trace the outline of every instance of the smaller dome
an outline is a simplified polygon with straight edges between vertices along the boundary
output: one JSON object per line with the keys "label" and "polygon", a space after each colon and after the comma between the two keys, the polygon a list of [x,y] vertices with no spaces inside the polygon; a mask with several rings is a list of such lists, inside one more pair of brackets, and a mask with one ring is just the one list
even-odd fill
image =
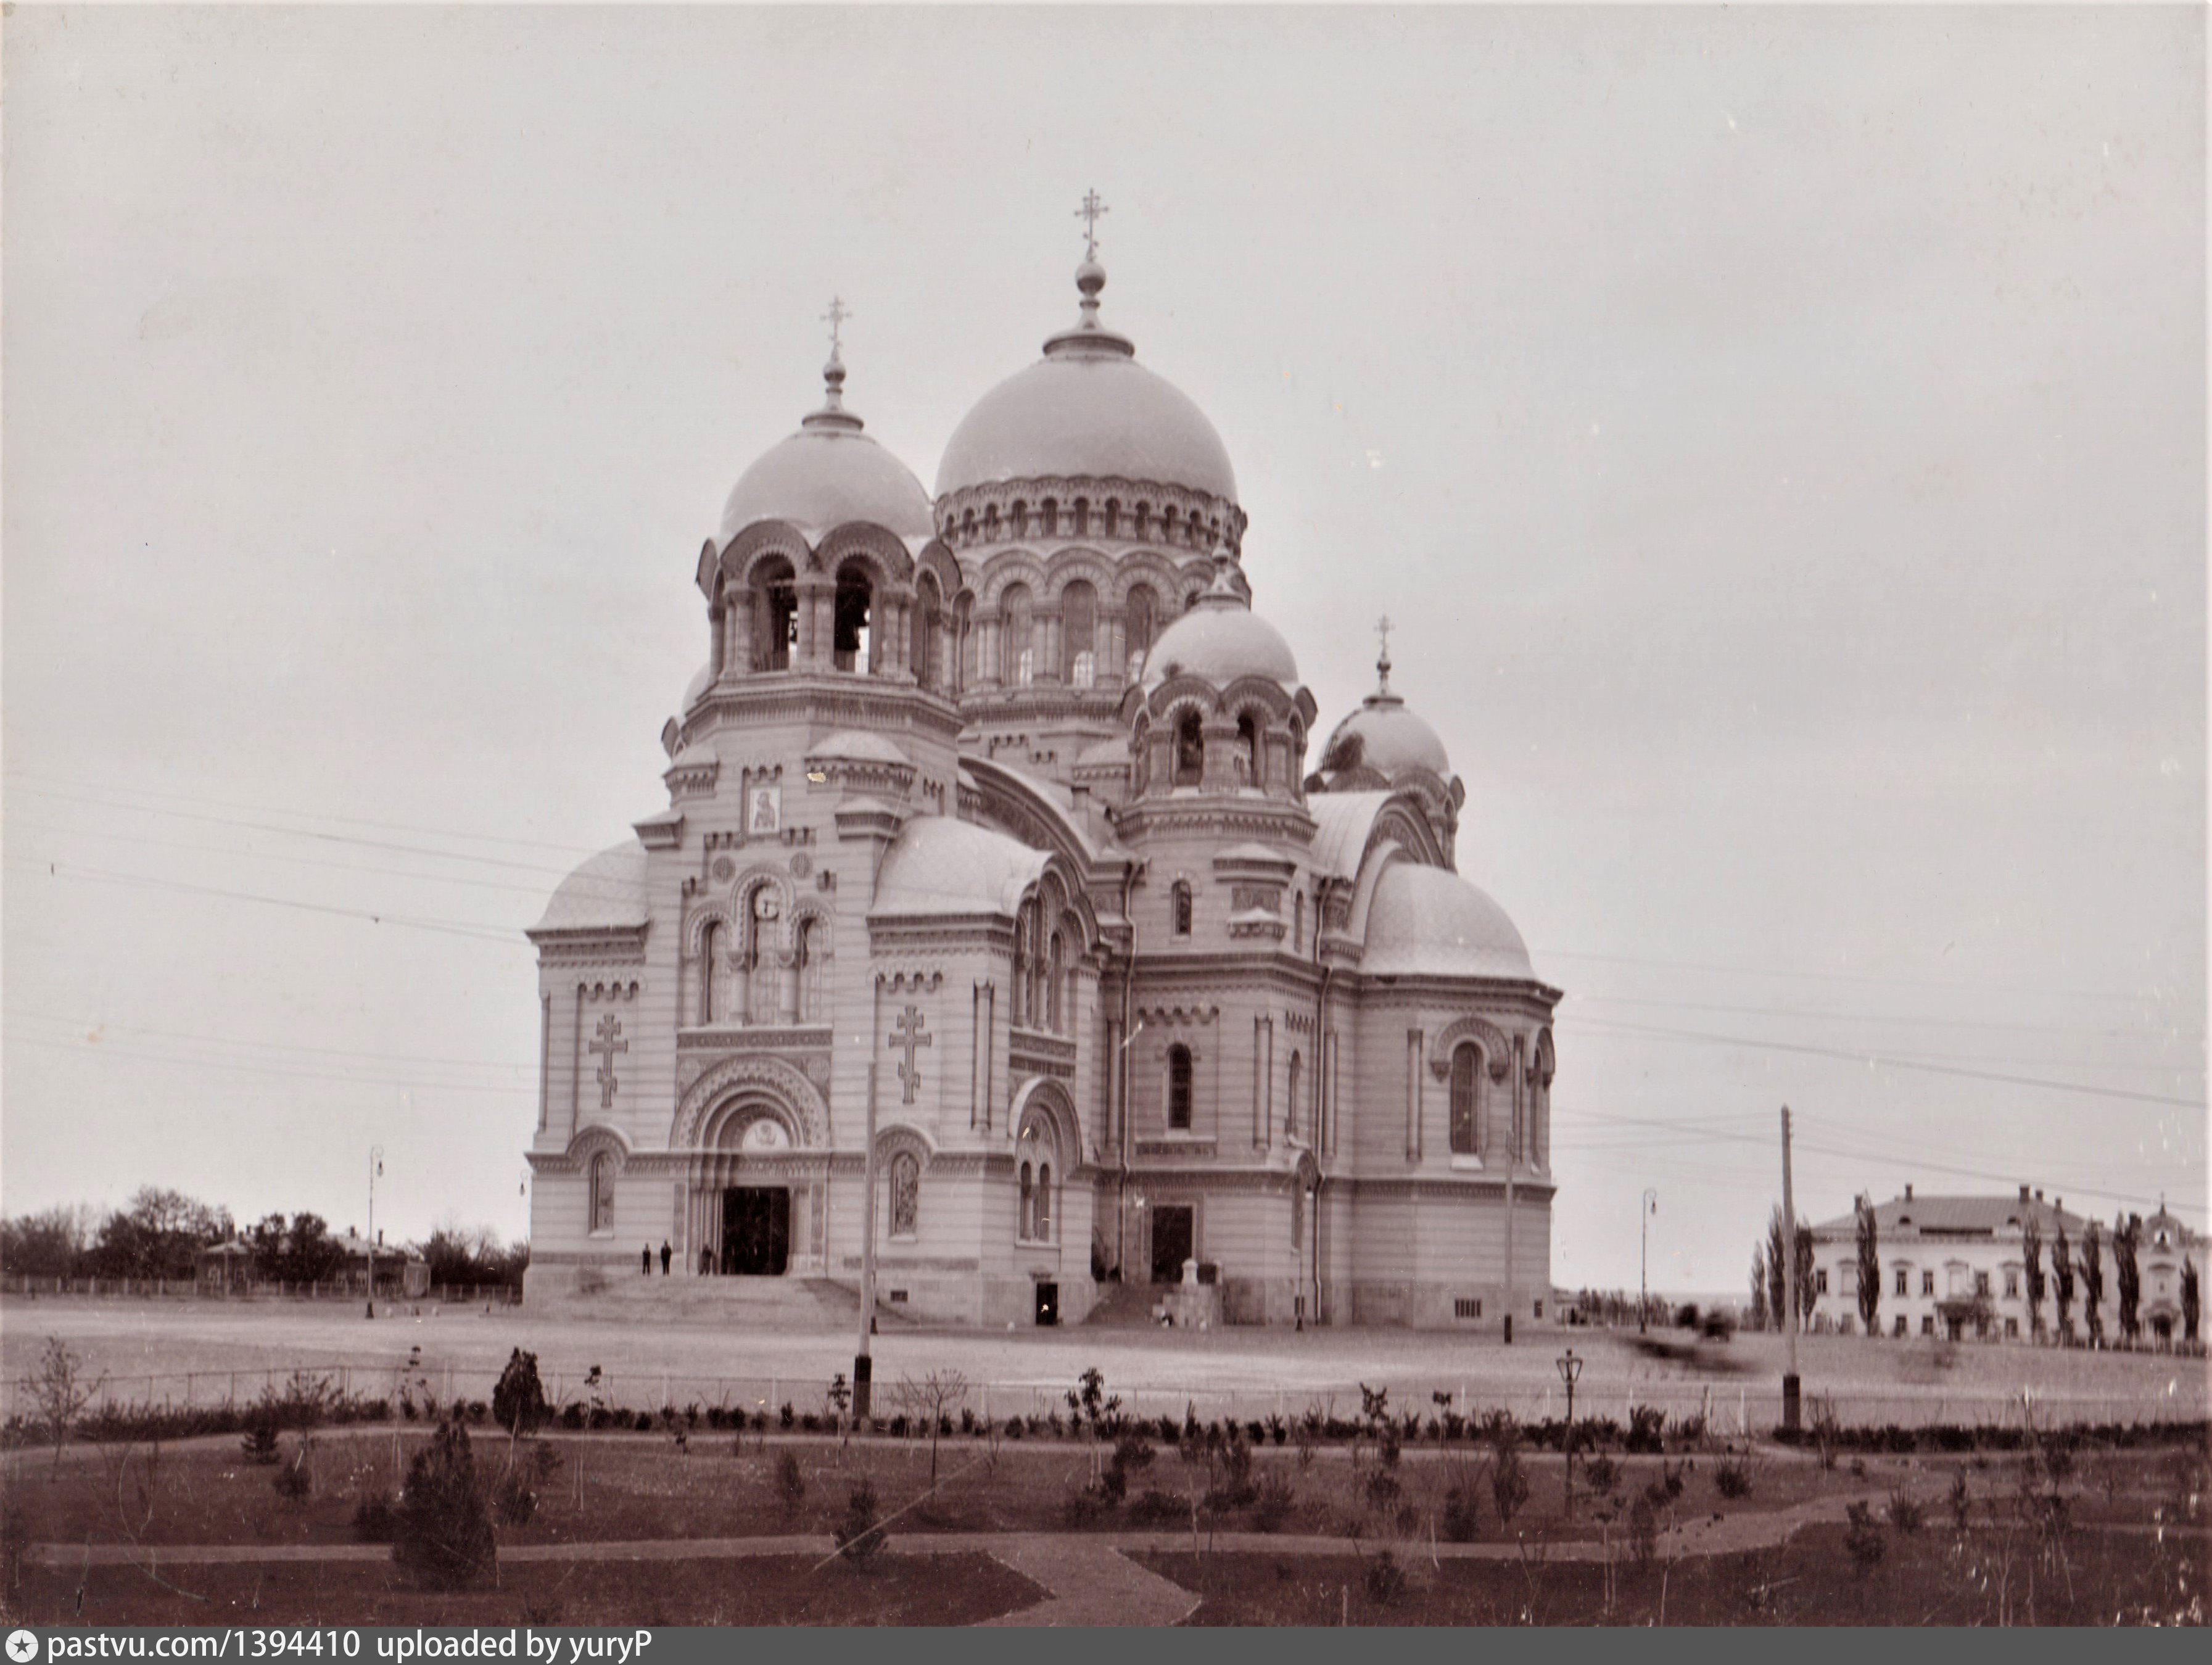
{"label": "smaller dome", "polygon": [[1322,755],[1322,771],[1328,775],[1364,768],[1393,780],[1401,769],[1419,767],[1449,780],[1451,772],[1448,753],[1432,728],[1395,696],[1370,696],[1360,708],[1348,715],[1331,735]]}
{"label": "smaller dome", "polygon": [[713,679],[713,665],[710,662],[702,665],[687,686],[681,709],[687,714],[708,690]]}
{"label": "smaller dome", "polygon": [[647,923],[647,852],[634,837],[588,859],[561,882],[532,933],[635,927]]}
{"label": "smaller dome", "polygon": [[749,526],[770,519],[792,522],[812,543],[837,526],[854,522],[878,525],[915,547],[934,536],[933,508],[929,496],[910,470],[862,430],[862,421],[842,407],[844,368],[835,352],[824,371],[827,391],[823,407],[804,419],[799,430],[769,449],[743,473],[726,501],[718,541],[724,548]]}
{"label": "smaller dome", "polygon": [[928,816],[908,822],[884,855],[870,912],[874,916],[935,916],[989,914],[1011,918],[1018,913],[1024,891],[1042,874],[1048,856],[1001,833],[947,816]]}
{"label": "smaller dome", "polygon": [[894,742],[876,732],[848,729],[836,732],[807,750],[805,756],[810,760],[841,761],[908,765],[911,761]]}
{"label": "smaller dome", "polygon": [[1378,878],[1369,908],[1362,971],[1370,975],[1424,975],[1534,981],[1535,976],[1522,935],[1498,904],[1477,887],[1448,870],[1398,860]]}
{"label": "smaller dome", "polygon": [[1226,550],[1218,553],[1214,584],[1182,616],[1166,628],[1152,646],[1146,660],[1140,682],[1148,691],[1176,676],[1194,675],[1220,689],[1248,676],[1266,677],[1293,693],[1300,684],[1294,654],[1282,634],[1251,611],[1248,599],[1231,583]]}

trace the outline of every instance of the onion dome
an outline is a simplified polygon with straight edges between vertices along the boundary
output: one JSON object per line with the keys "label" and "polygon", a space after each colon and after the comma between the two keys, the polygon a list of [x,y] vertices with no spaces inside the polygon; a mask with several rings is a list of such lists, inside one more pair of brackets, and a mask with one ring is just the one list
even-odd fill
{"label": "onion dome", "polygon": [[910,470],[863,431],[862,419],[843,408],[842,392],[846,372],[835,344],[824,370],[825,399],[823,407],[803,419],[799,430],[766,452],[740,477],[725,504],[718,542],[725,547],[749,526],[769,519],[790,522],[812,544],[839,526],[857,522],[878,525],[915,548],[934,536],[931,500]]}
{"label": "onion dome", "polygon": [[1390,665],[1386,645],[1377,661],[1378,687],[1334,730],[1324,749],[1317,779],[1332,789],[1394,785],[1407,769],[1425,769],[1448,781],[1451,778],[1449,756],[1435,731],[1388,687]]}
{"label": "onion dome", "polygon": [[878,878],[871,916],[894,916],[994,915],[1012,918],[1019,909],[1024,892],[1042,875],[1048,855],[1000,832],[939,814],[908,820],[886,852]]}
{"label": "onion dome", "polygon": [[1176,676],[1192,675],[1221,689],[1245,677],[1263,676],[1294,694],[1300,685],[1294,653],[1280,633],[1255,614],[1233,574],[1234,566],[1224,547],[1216,550],[1214,582],[1152,645],[1145,662],[1140,682],[1147,692]]}
{"label": "onion dome", "polygon": [[1046,340],[1042,360],[998,385],[977,403],[956,428],[943,455],[936,483],[939,497],[968,488],[1028,478],[1096,477],[1178,485],[1235,504],[1237,483],[1228,453],[1213,426],[1194,402],[1163,378],[1136,362],[1133,341],[1098,323],[1099,295],[1107,276],[1093,253],[1076,270],[1081,310],[1078,323]]}
{"label": "onion dome", "polygon": [[1368,913],[1362,971],[1369,975],[1466,976],[1533,981],[1535,977],[1523,939],[1503,908],[1483,891],[1449,870],[1401,860],[1391,864],[1376,882]]}

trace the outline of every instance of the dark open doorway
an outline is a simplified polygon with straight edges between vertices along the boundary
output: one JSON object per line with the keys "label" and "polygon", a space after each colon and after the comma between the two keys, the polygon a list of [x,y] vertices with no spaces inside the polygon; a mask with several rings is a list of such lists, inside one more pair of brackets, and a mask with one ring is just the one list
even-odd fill
{"label": "dark open doorway", "polygon": [[1194,1240],[1194,1209],[1189,1205],[1164,1205],[1152,1209],[1151,1240],[1152,1282],[1157,1283],[1181,1283],[1184,1261],[1193,1257]]}
{"label": "dark open doorway", "polygon": [[723,1192],[722,1270],[726,1274],[779,1276],[787,1271],[789,1250],[790,1194],[787,1188],[734,1188]]}
{"label": "dark open doorway", "polygon": [[1035,1286],[1035,1323],[1041,1327],[1057,1326],[1059,1320],[1058,1291],[1056,1283],[1039,1282]]}

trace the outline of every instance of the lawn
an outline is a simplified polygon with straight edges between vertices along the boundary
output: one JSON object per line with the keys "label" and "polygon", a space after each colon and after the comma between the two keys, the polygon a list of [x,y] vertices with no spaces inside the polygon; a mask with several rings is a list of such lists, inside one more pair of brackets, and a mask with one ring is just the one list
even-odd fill
{"label": "lawn", "polygon": [[387,1564],[362,1562],[169,1566],[25,1567],[4,1605],[9,1619],[32,1625],[534,1626],[965,1626],[1017,1611],[1044,1599],[1041,1588],[987,1554],[905,1556],[886,1552],[862,1570],[840,1559],[819,1567],[816,1559],[788,1556],[639,1562],[618,1559],[512,1564],[500,1569],[496,1583],[455,1595],[415,1590]]}
{"label": "lawn", "polygon": [[1525,1559],[1431,1561],[1417,1549],[1346,1557],[1151,1553],[1142,1564],[1204,1598],[1188,1623],[1204,1626],[1463,1626],[1579,1625],[1789,1626],[2204,1624],[2208,1542],[2075,1529],[2059,1553],[2039,1553],[2030,1534],[1978,1528],[1961,1537],[1946,1528],[1906,1535],[1882,1527],[1881,1559],[1862,1574],[1842,1527],[1811,1526],[1776,1548],[1638,1565],[1625,1549],[1614,1565],[1548,1559],[1538,1547]]}

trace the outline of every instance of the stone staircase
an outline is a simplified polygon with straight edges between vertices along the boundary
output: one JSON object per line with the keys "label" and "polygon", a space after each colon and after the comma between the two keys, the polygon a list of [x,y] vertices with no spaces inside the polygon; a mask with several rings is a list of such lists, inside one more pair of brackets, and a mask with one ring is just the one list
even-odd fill
{"label": "stone staircase", "polygon": [[[641,1277],[611,1280],[602,1291],[561,1297],[548,1309],[562,1316],[620,1322],[688,1324],[812,1333],[857,1329],[860,1300],[855,1288],[826,1278],[726,1276],[677,1278]],[[878,1302],[878,1328],[911,1328],[911,1320]]]}
{"label": "stone staircase", "polygon": [[1108,1283],[1100,1286],[1102,1293],[1081,1323],[1088,1329],[1145,1329],[1156,1327],[1151,1312],[1165,1291],[1164,1288],[1141,1283]]}

